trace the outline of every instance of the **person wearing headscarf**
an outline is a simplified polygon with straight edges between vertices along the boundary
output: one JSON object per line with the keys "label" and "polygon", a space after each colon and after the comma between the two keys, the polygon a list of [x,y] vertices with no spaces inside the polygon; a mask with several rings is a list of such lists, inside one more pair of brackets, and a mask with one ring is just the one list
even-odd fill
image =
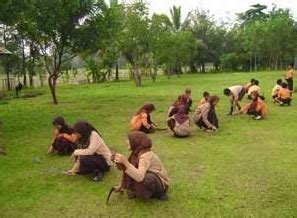
{"label": "person wearing headscarf", "polygon": [[190,125],[190,120],[188,114],[188,112],[185,106],[181,105],[181,106],[177,108],[177,113],[173,114],[167,121],[167,124],[170,129],[174,134],[175,136],[180,137],[186,137],[190,135],[191,134]]}
{"label": "person wearing headscarf", "polygon": [[251,98],[250,102],[245,105],[240,111],[240,113],[244,114],[253,115],[256,120],[264,119],[267,115],[267,107],[263,100],[260,97],[258,93],[259,92],[252,92],[251,94]]}
{"label": "person wearing headscarf", "polygon": [[127,147],[131,152],[127,160],[123,155],[118,153],[114,155],[113,160],[116,164],[118,169],[123,171],[123,175],[121,183],[122,184],[117,187],[117,191],[127,190],[129,198],[133,198],[138,197],[144,199],[154,198],[162,200],[167,200],[167,193],[169,185],[169,180],[165,169],[163,164],[159,158],[151,149],[152,145],[152,140],[144,133],[139,131],[129,132],[128,136]]}
{"label": "person wearing headscarf", "polygon": [[52,142],[50,146],[49,147],[48,152],[49,154],[53,153],[57,153],[61,155],[67,155],[72,154],[76,147],[76,145],[74,142],[75,140],[73,136],[73,129],[68,125],[66,123],[63,117],[56,117],[53,121],[53,125],[55,129],[54,133],[54,137]]}
{"label": "person wearing headscarf", "polygon": [[219,127],[218,123],[218,119],[215,111],[215,107],[218,103],[219,101],[219,97],[215,95],[209,97],[208,102],[200,106],[195,110],[194,119],[195,124],[201,129],[207,130],[210,131],[217,131]]}
{"label": "person wearing headscarf", "polygon": [[104,173],[110,170],[111,162],[111,151],[102,138],[100,134],[92,125],[87,122],[83,121],[78,121],[73,126],[75,137],[76,135],[77,142],[81,145],[81,149],[76,149],[73,153],[74,162],[73,166],[70,170],[66,172],[68,175],[83,174],[95,174],[94,180],[98,181],[102,180]]}
{"label": "person wearing headscarf", "polygon": [[146,133],[150,133],[154,132],[157,128],[157,127],[153,122],[151,118],[151,114],[155,109],[155,108],[154,104],[148,103],[141,107],[133,117],[130,124],[131,126],[131,130],[134,131],[141,131]]}
{"label": "person wearing headscarf", "polygon": [[174,113],[176,113],[177,108],[182,105],[181,99],[182,97],[180,94],[177,99],[178,100],[174,100],[176,101],[169,107],[167,115],[169,116],[167,117],[171,117]]}
{"label": "person wearing headscarf", "polygon": [[191,90],[190,88],[186,88],[184,94],[182,94],[181,99],[181,104],[185,106],[186,106],[186,107],[189,112],[192,105]]}

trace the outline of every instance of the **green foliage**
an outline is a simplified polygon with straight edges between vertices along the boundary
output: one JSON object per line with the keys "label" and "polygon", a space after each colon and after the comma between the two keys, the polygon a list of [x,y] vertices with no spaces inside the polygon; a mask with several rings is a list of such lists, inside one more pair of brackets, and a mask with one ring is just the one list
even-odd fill
{"label": "green foliage", "polygon": [[221,58],[220,61],[222,65],[223,70],[238,70],[238,69],[240,65],[240,58],[238,54],[236,53],[226,53],[228,54],[224,54]]}

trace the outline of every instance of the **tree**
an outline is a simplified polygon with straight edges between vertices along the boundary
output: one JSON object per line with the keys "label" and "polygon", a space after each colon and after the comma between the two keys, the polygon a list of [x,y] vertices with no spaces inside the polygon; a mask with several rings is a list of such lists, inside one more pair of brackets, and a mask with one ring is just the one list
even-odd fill
{"label": "tree", "polygon": [[170,9],[171,20],[171,24],[173,31],[180,31],[184,30],[188,27],[189,23],[189,21],[190,11],[184,21],[181,20],[181,6],[177,7],[174,5],[172,9]]}
{"label": "tree", "polygon": [[132,76],[137,87],[141,86],[141,76],[142,72],[141,69],[145,64],[149,50],[149,26],[148,9],[146,4],[141,1],[134,3],[125,7],[125,15],[124,20],[123,29],[120,40],[120,47],[123,54],[130,66],[129,66]]}

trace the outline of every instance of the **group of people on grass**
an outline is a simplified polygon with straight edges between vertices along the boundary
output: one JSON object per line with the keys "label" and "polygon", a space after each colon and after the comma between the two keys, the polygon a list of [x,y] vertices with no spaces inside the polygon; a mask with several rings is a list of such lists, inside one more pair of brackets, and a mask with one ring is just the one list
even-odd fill
{"label": "group of people on grass", "polygon": [[[49,148],[48,153],[57,153],[63,155],[71,155],[73,159],[73,167],[64,173],[68,175],[85,174],[94,174],[94,181],[101,181],[105,173],[110,170],[112,163],[116,165],[117,169],[123,172],[122,180],[119,186],[114,189],[118,192],[122,192],[126,190],[129,198],[139,197],[144,199],[153,198],[164,200],[168,199],[167,193],[169,185],[169,180],[166,171],[162,162],[159,158],[152,150],[152,142],[146,133],[152,133],[158,129],[157,125],[152,121],[151,113],[156,109],[154,104],[149,103],[144,105],[136,112],[131,121],[131,130],[128,134],[127,147],[131,152],[128,159],[123,155],[112,151],[104,141],[98,130],[89,123],[84,121],[78,121],[73,126],[69,126],[61,116],[54,119],[53,124],[55,128],[54,138]],[[247,85],[237,85],[224,89],[224,94],[230,98],[230,110],[228,115],[243,114],[253,115],[256,120],[264,119],[267,114],[267,106],[264,101],[265,99],[261,92],[259,81],[252,79]],[[191,135],[189,111],[190,113],[193,102],[191,96],[191,89],[186,89],[169,108],[167,122],[168,128],[172,131],[174,136],[183,138]],[[202,98],[197,104],[194,114],[193,120],[198,128],[208,131],[218,131],[219,123],[215,108],[220,99],[217,95],[210,95],[209,92],[205,91]],[[283,105],[290,105],[292,99],[293,85],[293,66],[290,64],[285,82],[278,78],[275,86],[272,91],[272,98],[274,102]],[[249,102],[241,108],[239,103],[243,98],[247,94]]]}

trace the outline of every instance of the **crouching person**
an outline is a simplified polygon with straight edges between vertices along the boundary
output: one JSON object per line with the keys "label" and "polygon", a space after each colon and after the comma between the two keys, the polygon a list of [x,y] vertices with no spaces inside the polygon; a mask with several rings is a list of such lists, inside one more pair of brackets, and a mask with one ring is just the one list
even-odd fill
{"label": "crouching person", "polygon": [[170,129],[174,134],[177,137],[186,137],[190,135],[191,134],[190,125],[190,120],[188,115],[188,111],[186,107],[182,105],[183,106],[178,107],[177,113],[172,116],[167,120],[167,124]]}
{"label": "crouching person", "polygon": [[54,153],[58,153],[60,155],[71,155],[76,148],[75,139],[75,137],[73,133],[73,129],[68,125],[66,123],[63,117],[56,117],[53,121],[53,125],[55,129],[54,134],[53,140],[48,150],[48,154]]}
{"label": "crouching person", "polygon": [[151,139],[144,133],[139,131],[129,132],[128,137],[127,145],[131,153],[127,160],[122,154],[114,154],[113,160],[116,164],[118,169],[123,170],[123,176],[121,184],[117,189],[117,191],[127,190],[128,195],[129,199],[137,197],[145,199],[154,198],[162,200],[168,200],[167,194],[169,182],[166,171],[161,161],[157,155],[151,150],[152,144]]}
{"label": "crouching person", "polygon": [[264,119],[267,115],[267,107],[265,103],[261,99],[258,93],[257,92],[253,92],[251,95],[251,101],[247,104],[241,109],[240,113],[244,114],[253,115],[256,120]]}
{"label": "crouching person", "polygon": [[147,133],[154,133],[157,128],[156,124],[152,121],[151,117],[151,113],[156,110],[154,104],[149,103],[144,105],[143,105],[133,117],[130,123],[131,129],[133,131],[141,131]]}
{"label": "crouching person", "polygon": [[111,160],[111,155],[112,155],[110,150],[101,137],[99,133],[92,125],[88,123],[83,121],[78,121],[73,127],[74,133],[76,136],[78,142],[82,145],[83,149],[77,149],[73,152],[72,156],[74,157],[74,165],[70,170],[66,172],[68,175],[83,174],[95,174],[94,181],[98,181],[102,180],[104,173],[110,170]]}
{"label": "crouching person", "polygon": [[291,97],[291,93],[289,89],[288,90],[288,86],[287,83],[283,83],[282,86],[283,87],[279,90],[278,95],[276,99],[276,102],[280,104],[281,106],[286,105],[290,106],[292,98]]}
{"label": "crouching person", "polygon": [[219,97],[215,95],[210,97],[207,103],[203,104],[200,106],[195,110],[194,121],[197,126],[201,129],[203,129],[209,131],[217,131],[219,127],[218,124],[218,119],[215,110],[215,106],[217,105],[219,101]]}

